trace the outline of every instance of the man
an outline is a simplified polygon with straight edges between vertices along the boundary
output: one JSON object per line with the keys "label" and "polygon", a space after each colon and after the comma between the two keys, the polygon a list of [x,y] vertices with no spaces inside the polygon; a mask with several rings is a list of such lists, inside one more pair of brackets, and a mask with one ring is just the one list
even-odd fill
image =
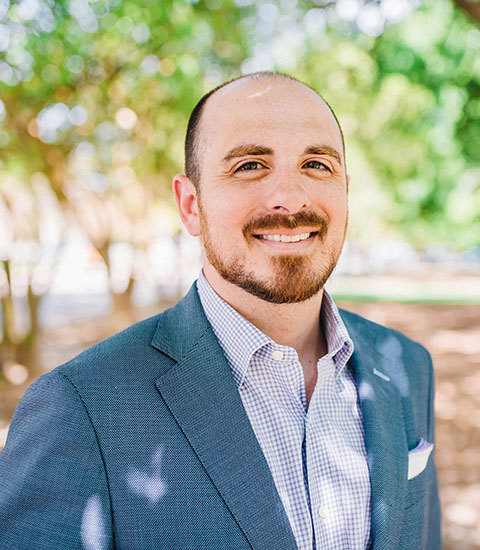
{"label": "man", "polygon": [[441,549],[438,494],[432,451],[434,434],[432,365],[427,351],[401,335],[346,312],[339,312],[323,287],[337,261],[343,245],[347,221],[347,180],[342,132],[331,110],[317,93],[292,78],[273,73],[258,73],[227,83],[202,99],[191,115],[186,139],[186,175],[177,175],[172,183],[181,219],[192,235],[201,236],[205,255],[203,272],[186,297],[170,310],[127,329],[39,379],[27,392],[16,412],[1,460],[0,548],[170,549],[346,549]]}

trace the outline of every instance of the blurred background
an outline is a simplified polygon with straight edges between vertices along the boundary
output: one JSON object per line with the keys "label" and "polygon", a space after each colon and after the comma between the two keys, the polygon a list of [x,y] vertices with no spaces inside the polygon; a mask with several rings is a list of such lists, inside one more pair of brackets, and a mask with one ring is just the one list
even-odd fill
{"label": "blurred background", "polygon": [[277,70],[291,74],[319,90],[335,110],[345,132],[351,198],[349,231],[345,249],[329,287],[341,305],[402,331],[431,349],[436,369],[437,458],[443,509],[445,550],[480,549],[480,3],[473,0],[69,0],[0,0],[0,295],[1,299],[0,448],[4,445],[11,416],[24,391],[35,378],[103,338],[174,303],[188,289],[201,267],[200,244],[182,230],[169,189],[172,175],[183,170],[183,142],[189,113],[202,94],[225,80],[256,70]]}

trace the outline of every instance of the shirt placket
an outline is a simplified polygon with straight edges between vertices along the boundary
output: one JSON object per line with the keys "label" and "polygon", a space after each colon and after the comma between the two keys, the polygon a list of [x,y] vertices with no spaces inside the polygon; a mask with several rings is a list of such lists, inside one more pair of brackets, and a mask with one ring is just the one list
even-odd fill
{"label": "shirt placket", "polygon": [[[306,400],[303,371],[295,352],[289,349],[275,348],[271,355],[274,360],[271,365],[275,372],[275,377],[283,389],[282,394],[294,412],[295,417],[302,425],[302,431],[297,431],[294,439],[288,439],[288,435],[285,436],[289,442],[289,453],[291,463],[295,463],[295,468],[299,475],[295,476],[295,485],[293,489],[290,485],[290,490],[282,499],[296,539],[299,550],[311,550],[313,542],[313,528],[309,506],[309,500],[304,473],[303,454],[303,446],[305,434]],[[289,430],[289,426],[284,423],[279,416],[279,424],[285,430]],[[288,473],[285,469],[282,473],[283,482],[287,479]]]}
{"label": "shirt placket", "polygon": [[[328,448],[328,442],[336,435],[332,427],[329,416],[325,412],[323,407],[325,400],[329,400],[330,394],[335,382],[333,362],[329,358],[320,359],[317,367],[321,377],[320,383],[316,387],[312,397],[306,419],[306,449],[307,471],[311,510],[311,516],[314,529],[314,543],[313,548],[320,550],[329,549],[334,547],[335,540],[332,536],[331,525],[335,523],[336,506],[335,497],[335,492],[339,488],[334,486],[334,478]],[[329,369],[327,373],[323,373],[325,369]]]}

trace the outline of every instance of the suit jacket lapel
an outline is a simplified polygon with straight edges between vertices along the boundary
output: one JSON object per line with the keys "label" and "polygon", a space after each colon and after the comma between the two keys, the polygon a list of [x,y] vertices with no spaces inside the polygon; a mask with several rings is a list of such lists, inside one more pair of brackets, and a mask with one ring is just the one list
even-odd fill
{"label": "suit jacket lapel", "polygon": [[189,294],[176,307],[162,315],[152,345],[177,361],[176,365],[155,381],[157,388],[217,489],[253,548],[271,550],[273,543],[276,549],[290,549],[296,547],[295,540],[268,466],[251,427],[229,367],[213,332],[204,314],[196,291],[193,287]]}
{"label": "suit jacket lapel", "polygon": [[355,316],[346,315],[341,312],[355,347],[351,361],[355,372],[364,427],[366,448],[371,480],[371,525],[374,550],[393,550],[398,548],[407,485],[408,453],[401,396],[393,378],[388,375],[392,368],[390,358],[379,353],[376,339],[376,333],[369,324],[357,320]]}

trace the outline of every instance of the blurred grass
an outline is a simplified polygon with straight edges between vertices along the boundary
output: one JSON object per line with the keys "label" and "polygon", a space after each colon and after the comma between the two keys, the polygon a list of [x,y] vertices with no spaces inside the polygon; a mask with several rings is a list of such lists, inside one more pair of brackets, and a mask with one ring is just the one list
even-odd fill
{"label": "blurred grass", "polygon": [[440,278],[427,278],[411,277],[406,276],[342,276],[334,277],[327,287],[337,301],[350,301],[360,303],[368,303],[391,302],[410,304],[466,305],[471,304],[480,304],[480,278],[476,276],[452,276],[446,275]]}
{"label": "blurred grass", "polygon": [[480,298],[476,297],[475,298],[463,297],[448,298],[437,296],[432,296],[428,297],[420,296],[403,297],[396,295],[383,295],[381,296],[364,293],[332,293],[333,298],[337,301],[345,301],[359,303],[387,303],[392,302],[396,303],[426,305],[471,305],[480,304]]}

